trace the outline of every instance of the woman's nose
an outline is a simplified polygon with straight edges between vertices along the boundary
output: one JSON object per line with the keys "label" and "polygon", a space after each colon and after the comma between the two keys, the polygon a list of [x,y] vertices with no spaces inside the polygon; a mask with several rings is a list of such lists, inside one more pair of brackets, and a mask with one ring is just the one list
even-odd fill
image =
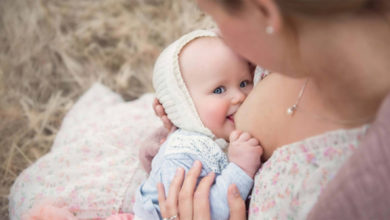
{"label": "woman's nose", "polygon": [[246,97],[246,94],[239,90],[236,90],[233,95],[232,99],[232,103],[235,104],[239,104],[243,102]]}

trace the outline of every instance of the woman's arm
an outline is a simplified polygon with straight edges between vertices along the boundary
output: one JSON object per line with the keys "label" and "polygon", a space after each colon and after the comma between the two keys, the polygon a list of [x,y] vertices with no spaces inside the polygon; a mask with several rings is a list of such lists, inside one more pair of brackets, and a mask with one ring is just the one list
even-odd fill
{"label": "woman's arm", "polygon": [[138,154],[141,164],[146,172],[149,173],[151,169],[151,162],[154,157],[158,152],[162,143],[166,138],[168,134],[168,131],[163,127],[161,127],[157,129],[147,137],[144,140],[141,144]]}
{"label": "woman's arm", "polygon": [[155,113],[161,120],[164,126],[153,132],[151,136],[145,139],[145,141],[140,145],[142,145],[139,151],[139,159],[143,167],[148,174],[151,169],[151,164],[152,160],[157,153],[161,145],[166,139],[169,134],[176,130],[176,128],[171,122],[168,118],[161,103],[155,98],[153,102],[153,109]]}

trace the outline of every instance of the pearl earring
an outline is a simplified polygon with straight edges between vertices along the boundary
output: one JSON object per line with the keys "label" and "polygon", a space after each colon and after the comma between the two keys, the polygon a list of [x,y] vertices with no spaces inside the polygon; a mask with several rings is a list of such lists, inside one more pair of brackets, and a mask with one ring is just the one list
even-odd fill
{"label": "pearl earring", "polygon": [[267,26],[265,31],[266,31],[267,34],[273,34],[274,30],[275,29],[271,26]]}

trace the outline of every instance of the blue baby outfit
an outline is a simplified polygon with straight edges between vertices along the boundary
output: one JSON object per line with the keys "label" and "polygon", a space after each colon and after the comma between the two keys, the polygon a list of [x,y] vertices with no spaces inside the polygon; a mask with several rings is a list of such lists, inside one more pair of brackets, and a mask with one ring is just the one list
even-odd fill
{"label": "blue baby outfit", "polygon": [[242,197],[246,199],[253,184],[253,180],[239,167],[233,163],[229,163],[226,155],[215,141],[209,137],[200,133],[179,129],[171,134],[162,146],[152,162],[152,170],[148,178],[139,188],[136,193],[136,202],[134,208],[135,215],[140,218],[145,220],[160,219],[161,217],[158,202],[157,182],[163,183],[166,193],[168,193],[170,183],[175,175],[177,168],[182,167],[187,171],[192,167],[194,161],[199,160],[202,164],[202,170],[200,178],[205,177],[210,171],[215,172],[216,176],[215,181],[210,190],[210,201],[211,215],[212,219],[221,220],[229,218],[229,211],[227,197],[227,191],[230,184],[234,183],[238,188]]}

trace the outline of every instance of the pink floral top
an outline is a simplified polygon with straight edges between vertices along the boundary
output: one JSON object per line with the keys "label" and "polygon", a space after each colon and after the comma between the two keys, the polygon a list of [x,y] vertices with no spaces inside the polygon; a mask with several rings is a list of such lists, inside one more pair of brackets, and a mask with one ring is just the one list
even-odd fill
{"label": "pink floral top", "polygon": [[255,177],[255,184],[252,193],[251,201],[249,209],[249,219],[305,219],[311,209],[315,203],[319,195],[328,182],[333,178],[341,166],[357,147],[360,141],[367,131],[368,125],[357,128],[348,130],[339,130],[328,132],[324,134],[312,137],[299,142],[283,146],[276,150],[271,157],[261,168]]}

